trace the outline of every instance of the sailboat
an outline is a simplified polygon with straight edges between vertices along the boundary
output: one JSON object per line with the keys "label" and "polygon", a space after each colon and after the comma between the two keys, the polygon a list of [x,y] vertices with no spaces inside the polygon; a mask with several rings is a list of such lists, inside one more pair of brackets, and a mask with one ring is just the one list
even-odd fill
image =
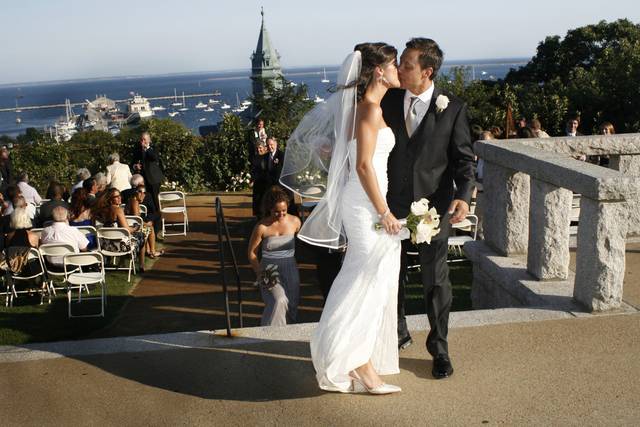
{"label": "sailboat", "polygon": [[183,104],[179,102],[178,103],[177,96],[177,92],[175,88],[174,89],[174,102],[170,105],[175,107],[180,106]]}
{"label": "sailboat", "polygon": [[22,111],[18,106],[18,99],[17,96],[15,101],[16,103],[16,107],[15,111],[16,113],[16,117],[15,121],[18,125],[19,124],[23,121],[22,120],[19,116],[18,113],[22,112]]}
{"label": "sailboat", "polygon": [[180,113],[176,111],[172,111],[167,114],[171,117],[174,117],[178,115]]}
{"label": "sailboat", "polygon": [[323,83],[330,83],[330,81],[328,78],[327,80],[326,69],[327,68],[323,67],[323,79],[320,81]]}
{"label": "sailboat", "polygon": [[178,111],[188,111],[189,109],[186,105],[185,97],[184,92],[182,92],[182,97],[183,99],[182,103],[183,107],[178,109]]}
{"label": "sailboat", "polygon": [[240,103],[238,94],[236,91],[236,98],[237,104],[236,108],[232,109],[232,111],[236,113],[240,113],[246,110],[247,108]]}

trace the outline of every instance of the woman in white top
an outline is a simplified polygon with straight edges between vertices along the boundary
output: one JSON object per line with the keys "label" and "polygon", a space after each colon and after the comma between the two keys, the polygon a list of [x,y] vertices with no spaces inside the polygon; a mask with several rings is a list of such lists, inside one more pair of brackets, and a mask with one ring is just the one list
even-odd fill
{"label": "woman in white top", "polygon": [[107,176],[107,183],[111,188],[115,188],[121,191],[131,188],[130,181],[132,175],[128,165],[120,163],[119,155],[117,153],[113,153],[108,157]]}

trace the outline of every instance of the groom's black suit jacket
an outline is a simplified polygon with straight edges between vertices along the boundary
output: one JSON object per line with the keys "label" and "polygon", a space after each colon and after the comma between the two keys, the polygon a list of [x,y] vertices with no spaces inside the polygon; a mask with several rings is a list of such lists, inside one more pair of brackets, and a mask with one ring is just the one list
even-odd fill
{"label": "groom's black suit jacket", "polygon": [[[390,89],[383,99],[382,104],[384,121],[393,129],[395,137],[395,145],[388,158],[388,183],[387,202],[392,213],[398,218],[404,218],[409,214],[411,203],[422,198],[427,198],[441,216],[442,232],[435,238],[445,238],[448,234],[448,218],[447,211],[452,199],[461,199],[469,204],[475,183],[475,168],[471,137],[467,117],[467,107],[463,101],[451,94],[445,93],[436,87],[427,112],[413,135],[409,137],[406,129],[404,113],[404,100],[405,90],[397,89]],[[446,109],[437,113],[435,103],[438,95],[446,95],[450,101]]]}

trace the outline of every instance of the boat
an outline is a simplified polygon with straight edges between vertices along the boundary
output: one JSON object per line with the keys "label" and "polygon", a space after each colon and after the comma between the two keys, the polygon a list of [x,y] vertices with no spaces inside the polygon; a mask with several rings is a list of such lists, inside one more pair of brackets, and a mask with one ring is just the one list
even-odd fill
{"label": "boat", "polygon": [[213,112],[214,110],[213,108],[209,107],[206,108],[202,111],[207,112]]}
{"label": "boat", "polygon": [[176,111],[172,111],[167,114],[171,117],[174,117],[178,115],[180,113]]}
{"label": "boat", "polygon": [[252,102],[248,100],[243,100],[245,101],[242,101],[241,105],[248,108],[251,104],[252,106]]}
{"label": "boat", "polygon": [[316,103],[320,103],[325,102],[324,98],[319,97],[316,93],[314,100],[312,100]]}
{"label": "boat", "polygon": [[133,98],[129,100],[128,105],[128,114],[137,114],[141,118],[148,118],[154,116],[154,111],[151,109],[149,101],[145,98],[138,94],[134,94]]}
{"label": "boat", "polygon": [[181,112],[188,111],[189,109],[186,105],[185,96],[183,91],[182,93],[182,99],[183,99],[182,103],[183,107],[178,109],[178,111],[183,111]]}
{"label": "boat", "polygon": [[20,117],[16,117],[15,122],[17,123],[15,124],[19,124],[22,123],[22,119]]}
{"label": "boat", "polygon": [[326,72],[326,68],[323,67],[323,79],[320,81],[323,83],[330,83],[330,81],[331,80],[327,79]]}
{"label": "boat", "polygon": [[220,103],[220,101],[212,98],[211,97],[208,101],[209,104],[216,104]]}
{"label": "boat", "polygon": [[201,102],[197,102],[199,103],[195,105],[195,108],[199,109],[203,109],[207,107],[207,104]]}
{"label": "boat", "polygon": [[289,84],[289,86],[294,87],[298,86],[297,83],[296,83],[292,81],[290,81]]}
{"label": "boat", "polygon": [[156,106],[152,107],[152,111],[164,111],[167,109],[163,106],[159,105],[160,106]]}
{"label": "boat", "polygon": [[199,120],[200,122],[205,121],[206,121],[206,118],[199,118]]}
{"label": "boat", "polygon": [[182,106],[182,103],[178,102],[177,96],[177,92],[175,88],[174,89],[174,102],[170,105],[175,107],[179,106]]}
{"label": "boat", "polygon": [[232,112],[239,113],[244,112],[248,107],[248,105],[244,105],[244,103],[240,103],[238,93],[236,93],[236,98],[237,104],[236,108],[232,109]]}
{"label": "boat", "polygon": [[220,108],[224,110],[229,109],[232,107],[229,104],[225,103],[224,102]]}

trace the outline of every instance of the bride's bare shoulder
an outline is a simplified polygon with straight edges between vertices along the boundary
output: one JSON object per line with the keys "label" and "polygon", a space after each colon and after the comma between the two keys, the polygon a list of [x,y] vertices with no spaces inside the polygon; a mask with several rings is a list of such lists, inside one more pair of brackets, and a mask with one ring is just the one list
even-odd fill
{"label": "bride's bare shoulder", "polygon": [[358,104],[357,109],[357,120],[360,122],[378,123],[382,118],[382,110],[379,104],[363,101]]}

